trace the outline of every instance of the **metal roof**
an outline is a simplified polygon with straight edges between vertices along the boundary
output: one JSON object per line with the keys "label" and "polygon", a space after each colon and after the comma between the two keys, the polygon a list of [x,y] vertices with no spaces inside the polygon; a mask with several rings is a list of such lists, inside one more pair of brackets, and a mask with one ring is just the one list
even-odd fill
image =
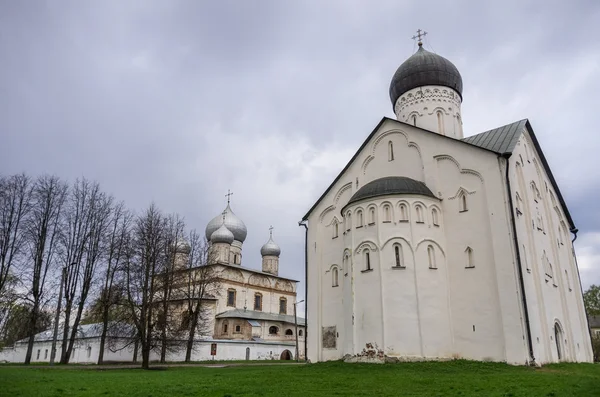
{"label": "metal roof", "polygon": [[401,95],[412,89],[429,85],[445,86],[455,90],[462,97],[463,84],[461,75],[455,65],[447,59],[439,55],[430,52],[420,46],[418,51],[400,65],[393,77],[390,86],[389,92],[393,107]]}
{"label": "metal roof", "polygon": [[357,202],[364,199],[387,195],[394,194],[411,194],[422,195],[436,198],[429,188],[424,183],[407,177],[397,176],[391,176],[377,179],[368,183],[359,189],[350,199],[347,205]]}
{"label": "metal roof", "polygon": [[[238,309],[234,309],[232,310],[226,311],[216,315],[216,318],[238,318],[254,320],[261,320],[281,322],[287,323],[294,324],[294,316],[281,314],[269,313],[258,311]],[[301,317],[297,317],[297,321],[298,325],[305,326],[305,319]]]}
{"label": "metal roof", "polygon": [[523,119],[513,123],[487,131],[462,139],[462,141],[500,154],[507,153],[512,153],[522,133],[526,127],[527,119]]}

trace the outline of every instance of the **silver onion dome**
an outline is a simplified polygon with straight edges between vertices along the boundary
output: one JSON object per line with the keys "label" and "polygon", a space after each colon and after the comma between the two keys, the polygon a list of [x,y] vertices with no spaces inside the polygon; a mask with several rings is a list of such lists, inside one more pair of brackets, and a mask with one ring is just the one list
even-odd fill
{"label": "silver onion dome", "polygon": [[179,239],[175,245],[176,252],[180,253],[189,254],[191,250],[191,248],[188,242],[184,239]]}
{"label": "silver onion dome", "polygon": [[224,221],[222,213],[218,215],[210,221],[206,227],[205,235],[208,240],[210,240],[212,235],[223,223],[226,227],[234,236],[234,240],[238,241],[242,243],[245,241],[247,234],[247,229],[243,221],[236,216],[231,209],[229,203],[224,211],[225,217]]}
{"label": "silver onion dome", "polygon": [[226,224],[221,224],[221,225],[217,230],[212,233],[210,239],[211,243],[224,243],[231,244],[234,240],[234,234],[224,225]]}
{"label": "silver onion dome", "polygon": [[272,233],[267,243],[264,244],[261,248],[260,253],[261,251],[261,256],[274,256],[279,257],[281,250],[278,244],[275,243],[272,238]]}

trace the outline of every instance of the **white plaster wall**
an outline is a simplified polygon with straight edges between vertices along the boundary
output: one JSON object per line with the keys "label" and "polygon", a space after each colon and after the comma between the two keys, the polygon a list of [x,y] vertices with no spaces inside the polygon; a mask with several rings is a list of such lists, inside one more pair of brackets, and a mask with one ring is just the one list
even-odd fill
{"label": "white plaster wall", "polygon": [[463,135],[461,109],[461,99],[459,94],[455,91],[447,87],[441,86],[425,86],[412,89],[403,94],[396,102],[395,107],[395,113],[398,120],[436,133],[458,139],[462,139]]}
{"label": "white plaster wall", "polygon": [[[557,345],[554,336],[554,324],[559,323],[564,333],[561,342],[563,353],[562,361],[592,361],[592,354],[576,261],[566,218],[551,184],[531,141],[530,135],[526,131],[519,141],[511,159],[511,181],[514,205],[520,211],[515,213],[520,253],[523,259],[525,291],[528,303],[535,358],[539,364],[558,361]],[[546,274],[547,270],[543,260],[544,254],[552,266],[552,278]]]}
{"label": "white plaster wall", "polygon": [[[344,174],[310,214],[308,235],[309,359],[314,361],[340,358],[347,354],[358,354],[366,342],[374,342],[388,354],[429,357],[460,357],[524,363],[527,359],[521,310],[502,164],[495,154],[394,121],[386,119]],[[433,227],[430,216],[431,202],[421,203],[427,208],[425,224],[417,225],[385,225],[378,219],[373,229],[353,230],[345,235],[340,210],[360,187],[372,180],[392,174],[422,180],[439,198],[441,226]],[[390,262],[384,243],[391,238],[406,238],[415,253],[405,270],[392,270],[384,264]],[[359,243],[374,240],[377,253],[373,272],[360,273],[363,258],[357,254]],[[348,264],[349,274],[337,288],[332,288],[329,271],[332,265],[343,263],[344,252],[351,252],[352,261]],[[402,162],[397,156],[389,162],[389,151],[376,148],[380,142],[384,142],[394,136],[394,151],[418,154],[416,163],[394,167]],[[321,327],[336,325],[340,336],[336,351],[322,349]],[[427,262],[427,241],[434,242],[438,270],[431,270],[421,265]],[[459,213],[458,198],[461,191],[468,196],[469,208],[467,212]],[[474,249],[475,268],[466,268],[465,247]],[[339,238],[332,238],[335,222],[340,222]],[[410,198],[412,221],[415,198]]]}
{"label": "white plaster wall", "polygon": [[[295,359],[295,346],[294,342],[269,343],[216,340],[209,340],[205,341],[196,341],[192,355],[192,361],[207,361],[213,358],[210,354],[212,342],[217,344],[217,354],[214,358],[216,360],[246,360],[246,349],[250,348],[250,360],[264,360],[279,359],[284,350],[288,350]],[[99,350],[99,337],[79,340],[70,361],[73,364],[78,363],[93,364],[97,363]],[[24,362],[27,344],[18,344],[13,348],[4,349],[0,354],[0,361],[4,360],[17,363]],[[31,362],[49,362],[51,341],[41,341],[35,343]],[[129,362],[133,360],[133,348],[129,347],[113,353],[107,348],[104,355],[104,360],[108,362],[112,361]],[[167,355],[167,362],[174,362],[185,361],[185,349],[181,349],[179,352]],[[150,361],[159,361],[160,355],[155,352],[151,352]],[[303,344],[299,342],[300,352],[300,357],[303,358]],[[38,348],[40,352],[40,359],[36,358]],[[138,360],[141,360],[141,349],[138,353]],[[44,358],[46,348],[48,351],[48,357]],[[88,345],[92,348],[88,355]]]}

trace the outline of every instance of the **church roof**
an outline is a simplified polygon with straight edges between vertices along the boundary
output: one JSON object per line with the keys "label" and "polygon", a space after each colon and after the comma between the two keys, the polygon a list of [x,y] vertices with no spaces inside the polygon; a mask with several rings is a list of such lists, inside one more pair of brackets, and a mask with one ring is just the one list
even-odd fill
{"label": "church roof", "polygon": [[457,142],[461,142],[469,146],[492,152],[498,155],[511,154],[521,134],[527,129],[535,149],[554,189],[568,221],[571,231],[576,230],[574,223],[564,200],[533,130],[527,118],[513,123],[459,140],[446,136],[440,135],[434,132],[400,121],[386,117],[383,117],[350,160],[330,185],[303,217],[302,221],[306,220],[321,201],[326,196],[355,160],[377,132],[384,122],[389,121],[406,125],[412,128],[435,135],[441,139],[449,139]]}
{"label": "church roof", "polygon": [[526,127],[528,120],[524,119],[513,123],[484,132],[462,139],[462,141],[500,154],[507,153],[512,153],[519,139],[522,132]]}
{"label": "church roof", "polygon": [[[275,321],[287,323],[294,324],[294,316],[281,314],[269,313],[258,311],[239,309],[235,309],[223,312],[216,315],[216,318],[239,318],[255,320]],[[305,325],[305,319],[301,317],[297,317],[297,321],[298,325],[303,326]]]}
{"label": "church roof", "polygon": [[391,176],[377,179],[368,183],[359,189],[350,199],[347,205],[369,198],[395,194],[413,194],[427,196],[436,198],[429,188],[424,183],[407,177],[399,176]]}
{"label": "church roof", "polygon": [[429,85],[445,86],[455,90],[462,97],[463,84],[461,75],[455,65],[447,59],[441,56],[426,50],[420,45],[418,51],[400,65],[393,77],[390,86],[389,92],[393,107],[401,95],[412,89]]}

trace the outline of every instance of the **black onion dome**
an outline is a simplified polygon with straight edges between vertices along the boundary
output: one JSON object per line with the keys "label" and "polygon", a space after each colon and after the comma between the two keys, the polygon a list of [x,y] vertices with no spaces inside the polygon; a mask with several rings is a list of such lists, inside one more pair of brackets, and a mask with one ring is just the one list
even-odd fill
{"label": "black onion dome", "polygon": [[458,70],[454,64],[442,56],[432,53],[419,46],[419,50],[399,66],[392,79],[389,92],[392,105],[395,106],[396,102],[401,95],[410,90],[419,87],[430,85],[446,86],[454,90],[462,97],[462,88],[463,90],[462,78]]}
{"label": "black onion dome", "polygon": [[402,194],[406,194],[421,195],[436,198],[429,188],[422,182],[411,179],[412,178],[395,176],[393,177],[386,177],[374,180],[361,187],[350,199],[347,205],[366,199],[380,196]]}

